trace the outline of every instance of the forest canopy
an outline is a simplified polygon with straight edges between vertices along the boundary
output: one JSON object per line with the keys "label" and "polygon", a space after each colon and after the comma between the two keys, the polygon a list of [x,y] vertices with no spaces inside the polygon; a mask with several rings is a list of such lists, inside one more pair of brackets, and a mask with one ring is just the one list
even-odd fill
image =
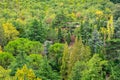
{"label": "forest canopy", "polygon": [[120,0],[0,0],[0,80],[120,80],[120,67],[119,69],[120,63]]}

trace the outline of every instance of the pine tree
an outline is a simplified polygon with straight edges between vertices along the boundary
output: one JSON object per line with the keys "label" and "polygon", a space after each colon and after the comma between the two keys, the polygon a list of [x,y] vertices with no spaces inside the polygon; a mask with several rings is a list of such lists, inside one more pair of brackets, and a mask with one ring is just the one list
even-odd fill
{"label": "pine tree", "polygon": [[82,39],[78,40],[76,37],[75,43],[72,50],[71,51],[69,59],[68,71],[69,75],[68,73],[69,77],[71,73],[73,67],[77,61],[85,61],[85,63],[88,59],[89,60],[91,52],[90,54],[90,48],[84,45],[83,46]]}
{"label": "pine tree", "polygon": [[101,49],[103,45],[103,43],[100,37],[100,35],[96,28],[95,28],[92,34],[92,38],[89,40],[89,44],[91,48],[93,53],[100,53]]}
{"label": "pine tree", "polygon": [[62,78],[63,80],[67,80],[68,71],[68,67],[69,55],[70,55],[69,52],[68,45],[69,44],[65,43],[64,48],[62,60],[61,72]]}

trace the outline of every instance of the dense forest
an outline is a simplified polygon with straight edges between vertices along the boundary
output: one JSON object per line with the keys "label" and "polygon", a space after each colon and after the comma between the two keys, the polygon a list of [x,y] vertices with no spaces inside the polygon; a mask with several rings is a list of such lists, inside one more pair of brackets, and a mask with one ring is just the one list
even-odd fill
{"label": "dense forest", "polygon": [[120,0],[0,0],[0,80],[120,80]]}

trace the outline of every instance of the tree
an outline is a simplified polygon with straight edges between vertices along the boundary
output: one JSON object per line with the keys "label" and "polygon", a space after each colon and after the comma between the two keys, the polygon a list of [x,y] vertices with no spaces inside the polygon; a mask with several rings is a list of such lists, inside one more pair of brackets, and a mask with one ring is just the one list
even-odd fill
{"label": "tree", "polygon": [[12,54],[5,52],[1,52],[0,55],[0,64],[3,68],[7,69],[10,65],[15,59],[12,55]]}
{"label": "tree", "polygon": [[12,40],[16,39],[19,34],[19,33],[14,26],[10,23],[6,23],[2,25],[4,32],[5,40],[6,42],[4,43],[7,43]]}
{"label": "tree", "polygon": [[0,24],[0,46],[4,46],[4,31],[2,26]]}
{"label": "tree", "polygon": [[106,43],[106,48],[105,46],[106,51],[105,55],[106,59],[107,59],[114,62],[115,63],[119,64],[120,62],[120,48],[119,50],[120,45],[117,44],[120,44],[120,39],[110,39],[112,40],[107,40]]}
{"label": "tree", "polygon": [[53,69],[58,71],[59,73],[61,64],[62,54],[64,49],[64,45],[60,43],[56,43],[52,45],[51,45],[49,49],[48,58],[49,62]]}
{"label": "tree", "polygon": [[114,24],[115,28],[115,31],[114,38],[120,38],[120,26],[119,28],[120,24],[120,18],[119,16],[118,20],[116,20]]}
{"label": "tree", "polygon": [[64,46],[64,49],[62,59],[61,69],[60,72],[63,80],[67,80],[68,70],[68,66],[69,62],[68,64],[69,58],[69,54],[70,56],[69,50],[69,46],[68,48],[67,42]]}
{"label": "tree", "polygon": [[19,53],[16,57],[16,61],[15,59],[11,64],[9,68],[11,69],[10,75],[13,76],[15,76],[15,74],[18,68],[22,68],[25,64],[28,64],[29,60],[27,60],[26,56],[27,58],[27,56],[23,50],[21,48],[20,55]]}
{"label": "tree", "polygon": [[8,52],[12,53],[14,56],[18,56],[16,55],[20,54],[21,50],[22,51],[26,54],[28,55],[32,53],[34,53],[38,54],[42,52],[43,48],[42,49],[42,44],[40,42],[36,41],[31,41],[28,39],[23,38],[19,38],[13,41],[10,41],[4,48],[5,51]]}
{"label": "tree", "polygon": [[44,26],[42,22],[35,19],[31,21],[31,24],[30,22],[27,28],[25,31],[25,37],[30,39],[31,40],[36,41],[40,41],[42,43],[45,41],[47,36],[46,37],[47,32],[47,28]]}
{"label": "tree", "polygon": [[40,80],[42,79],[36,78],[36,77],[32,69],[28,69],[26,65],[25,65],[21,68],[23,69],[18,69],[15,75],[16,79],[21,80]]}
{"label": "tree", "polygon": [[[81,21],[81,25],[79,29],[80,29],[79,32],[78,36],[80,36],[81,37],[83,41],[81,41],[85,44],[87,44],[90,37],[91,37],[92,31],[92,27],[89,22],[88,20],[84,20],[86,21]],[[90,28],[90,26],[91,26],[91,27]]]}
{"label": "tree", "polygon": [[69,75],[69,80],[82,80],[83,75],[83,71],[87,69],[86,63],[83,61],[77,61],[73,67],[71,73],[70,77]]}
{"label": "tree", "polygon": [[58,38],[59,42],[63,42],[63,37],[61,29],[62,28],[58,28]]}
{"label": "tree", "polygon": [[109,74],[109,79],[114,80],[119,80],[120,78],[120,72],[119,74],[120,69],[120,67],[119,69],[120,64],[116,63],[114,63],[113,61],[108,63],[111,65],[109,65],[110,69]]}
{"label": "tree", "polygon": [[1,65],[0,67],[0,79],[3,80],[16,80],[15,77],[11,77],[10,74],[9,76],[10,70],[8,70],[4,69]]}
{"label": "tree", "polygon": [[68,70],[68,74],[69,72],[68,76],[70,76],[71,72],[73,67],[77,61],[85,61],[85,62],[89,60],[91,53],[90,48],[87,46],[83,45],[81,38],[80,40],[76,40],[78,39],[76,37],[75,43],[72,48],[69,59]]}
{"label": "tree", "polygon": [[87,65],[87,68],[82,72],[82,76],[81,80],[105,80],[106,76],[106,73],[105,68],[108,64],[107,61],[102,59],[99,55],[100,54],[94,54],[92,58],[88,61],[86,65]]}
{"label": "tree", "polygon": [[94,53],[101,53],[101,50],[103,46],[103,43],[100,37],[100,35],[98,31],[96,30],[98,29],[94,29],[93,34],[92,32],[92,37],[89,41],[89,44],[91,48],[93,54]]}
{"label": "tree", "polygon": [[49,64],[48,60],[47,60],[46,56],[42,57],[44,56],[37,54],[31,54],[31,55],[27,57],[29,58],[28,61],[29,59],[28,66],[33,69],[34,72],[37,77],[42,78],[42,80],[49,80],[47,79],[56,80],[60,80],[60,76],[58,74],[55,70],[52,70],[52,68]]}
{"label": "tree", "polygon": [[120,1],[118,0],[110,0],[111,2],[116,3],[120,3]]}
{"label": "tree", "polygon": [[115,4],[115,7],[113,12],[114,20],[117,20],[120,16],[119,12],[120,14],[120,3],[117,4]]}

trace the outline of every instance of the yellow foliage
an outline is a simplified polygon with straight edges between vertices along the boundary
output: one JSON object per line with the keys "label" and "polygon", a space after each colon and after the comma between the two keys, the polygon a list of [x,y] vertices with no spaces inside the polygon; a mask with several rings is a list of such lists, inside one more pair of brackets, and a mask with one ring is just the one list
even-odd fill
{"label": "yellow foliage", "polygon": [[2,47],[0,45],[0,54],[2,51]]}
{"label": "yellow foliage", "polygon": [[103,12],[99,10],[97,10],[96,13],[96,15],[103,15]]}
{"label": "yellow foliage", "polygon": [[38,78],[37,79],[32,69],[28,69],[26,65],[24,65],[22,69],[18,69],[15,75],[15,76],[18,80],[22,80],[26,79],[31,80],[42,80]]}
{"label": "yellow foliage", "polygon": [[4,26],[3,27],[5,38],[7,41],[11,40],[16,39],[19,34],[19,33],[14,26],[10,23],[6,23],[2,25]]}
{"label": "yellow foliage", "polygon": [[1,65],[0,67],[0,80],[15,80],[14,77],[10,77],[10,75],[9,74],[10,70],[5,70]]}
{"label": "yellow foliage", "polygon": [[113,18],[113,16],[110,16],[110,19],[107,24],[107,28],[101,28],[100,31],[104,36],[104,40],[107,40],[105,39],[110,40],[111,39],[114,33]]}
{"label": "yellow foliage", "polygon": [[113,22],[113,16],[110,16],[110,19],[107,24],[107,30],[108,36],[108,40],[110,40],[114,33],[114,29]]}

